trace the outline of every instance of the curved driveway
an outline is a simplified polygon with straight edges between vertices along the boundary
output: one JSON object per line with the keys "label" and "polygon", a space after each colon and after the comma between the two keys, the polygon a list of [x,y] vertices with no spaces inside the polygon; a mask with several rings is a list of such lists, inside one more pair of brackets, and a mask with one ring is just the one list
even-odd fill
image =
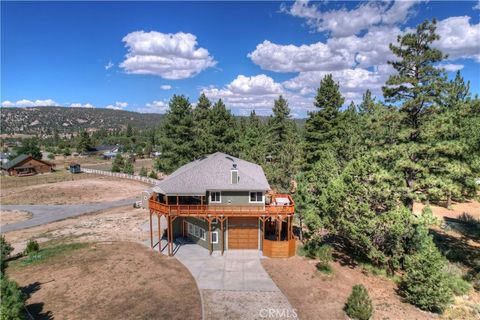
{"label": "curved driveway", "polygon": [[28,220],[23,221],[6,225],[1,227],[1,233],[33,227],[81,215],[107,209],[133,204],[136,200],[136,198],[128,198],[130,199],[117,200],[117,201],[88,204],[62,205],[0,205],[0,210],[15,210],[26,211],[32,214],[32,218]]}

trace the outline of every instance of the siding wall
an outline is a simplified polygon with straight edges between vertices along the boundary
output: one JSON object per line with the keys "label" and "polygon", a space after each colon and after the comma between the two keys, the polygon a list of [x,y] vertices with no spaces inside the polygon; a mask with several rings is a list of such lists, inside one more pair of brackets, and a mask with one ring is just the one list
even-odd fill
{"label": "siding wall", "polygon": [[[208,224],[205,220],[201,220],[196,218],[189,217],[184,220],[190,223],[198,226],[204,229],[206,234],[205,239],[207,240],[203,240],[192,235],[187,234],[189,233],[185,229],[185,235],[191,240],[195,243],[209,250],[208,244],[208,240],[210,236],[208,230]],[[216,224],[212,224],[212,231],[218,231],[218,243],[213,245],[213,250],[221,250],[221,242],[220,225],[220,221]],[[227,248],[226,243],[227,231],[226,224],[224,221],[224,227],[225,247],[225,251]],[[184,221],[181,219],[175,219],[177,220]],[[180,237],[181,235],[181,228],[180,230]]]}
{"label": "siding wall", "polygon": [[[250,191],[221,191],[221,203],[222,205],[229,204],[240,204],[244,205],[247,204],[255,205],[259,205],[259,203],[249,203],[250,193]],[[207,198],[209,202],[210,199],[210,195],[208,191],[207,193]],[[211,205],[215,205],[217,203],[208,203]]]}

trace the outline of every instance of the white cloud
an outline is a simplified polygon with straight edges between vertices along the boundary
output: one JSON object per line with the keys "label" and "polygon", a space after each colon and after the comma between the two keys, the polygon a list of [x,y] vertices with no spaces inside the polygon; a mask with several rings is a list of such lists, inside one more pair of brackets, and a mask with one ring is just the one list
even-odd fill
{"label": "white cloud", "polygon": [[78,103],[73,103],[69,105],[69,107],[76,108],[95,108],[95,106],[89,103],[84,104]]}
{"label": "white cloud", "polygon": [[394,57],[389,48],[389,43],[395,43],[397,35],[402,31],[396,27],[374,27],[361,37],[355,35],[339,38],[330,38],[325,43],[319,42],[313,44],[297,46],[293,45],[281,45],[272,43],[267,40],[257,46],[255,50],[247,55],[251,60],[263,69],[278,72],[330,71],[352,68],[356,66],[367,68],[378,65],[385,64],[389,59],[393,59]]}
{"label": "white cloud", "polygon": [[421,1],[396,1],[372,2],[363,3],[350,11],[344,8],[325,11],[322,10],[319,4],[312,4],[308,1],[298,0],[290,7],[281,5],[281,11],[296,17],[305,19],[308,26],[319,32],[329,32],[332,36],[339,37],[354,35],[362,31],[367,30],[374,25],[385,24],[390,25],[400,23],[404,23],[412,13],[413,7]]}
{"label": "white cloud", "polygon": [[228,107],[250,110],[254,109],[258,110],[267,108],[271,109],[273,105],[273,100],[283,93],[284,91],[281,84],[277,83],[271,78],[263,74],[249,77],[240,75],[235,79],[224,87],[219,89],[215,87],[205,88],[201,91],[210,99],[213,100],[222,99]]}
{"label": "white cloud", "polygon": [[381,95],[381,87],[393,72],[390,66],[386,65],[378,66],[375,71],[370,71],[362,68],[350,69],[345,69],[331,72],[319,71],[302,72],[298,76],[284,82],[283,84],[286,89],[293,90],[299,92],[300,94],[313,96],[320,84],[320,82],[328,73],[332,74],[334,81],[339,82],[340,86],[340,90],[345,99],[345,103],[347,104],[351,101],[359,102],[361,99],[364,92],[369,89],[376,95]]}
{"label": "white cloud", "polygon": [[128,103],[126,102],[115,102],[115,104],[113,104],[105,106],[106,109],[121,110],[122,110],[128,106]]}
{"label": "white cloud", "polygon": [[120,65],[127,73],[155,75],[167,79],[183,79],[192,77],[196,75],[207,68],[215,66],[217,62],[210,55],[207,49],[201,48],[197,48],[197,39],[195,35],[181,32],[174,34],[166,34],[154,31],[148,32],[140,31],[136,31],[126,35],[123,39],[128,50],[126,58]]}
{"label": "white cloud", "polygon": [[435,67],[440,68],[444,68],[445,70],[446,71],[451,72],[455,72],[464,68],[464,65],[460,64],[455,64],[447,63],[445,64],[440,64]]}
{"label": "white cloud", "polygon": [[104,66],[105,70],[107,70],[111,69],[114,65],[110,60],[107,65]]}
{"label": "white cloud", "polygon": [[476,10],[480,10],[480,0],[477,2],[477,3],[472,9]]}
{"label": "white cloud", "polygon": [[158,113],[162,114],[166,113],[169,109],[169,105],[167,101],[163,100],[156,100],[154,101],[146,104],[146,107],[136,109],[137,112],[146,113]]}
{"label": "white cloud", "polygon": [[25,107],[46,106],[59,106],[59,104],[53,100],[51,99],[42,100],[38,100],[32,101],[27,99],[23,99],[15,102],[13,102],[6,100],[1,103],[2,108],[3,107]]}
{"label": "white cloud", "polygon": [[480,50],[479,46],[480,40],[480,23],[474,24],[470,24],[470,16],[460,16],[456,17],[452,17],[442,20],[437,23],[437,32],[441,39],[433,45],[449,55],[450,60],[461,58],[472,58],[479,62],[480,62]]}
{"label": "white cloud", "polygon": [[162,85],[160,88],[163,90],[171,90],[172,88],[172,86],[170,85]]}

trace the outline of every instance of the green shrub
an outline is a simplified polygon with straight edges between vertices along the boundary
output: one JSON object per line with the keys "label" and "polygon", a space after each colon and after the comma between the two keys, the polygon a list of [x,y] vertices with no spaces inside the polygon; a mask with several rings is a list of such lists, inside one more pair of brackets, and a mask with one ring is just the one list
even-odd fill
{"label": "green shrub", "polygon": [[55,159],[55,155],[53,153],[49,153],[47,156],[48,159],[50,160],[54,160]]}
{"label": "green shrub", "polygon": [[155,170],[152,170],[149,174],[148,176],[153,179],[157,179],[157,172],[156,174]]}
{"label": "green shrub", "polygon": [[316,253],[316,257],[319,259],[320,263],[325,264],[329,264],[332,260],[332,254],[333,250],[331,246],[326,244],[324,245],[323,245],[318,249]]}
{"label": "green shrub", "polygon": [[13,248],[5,239],[4,235],[1,235],[0,238],[0,271],[2,274],[6,266],[6,260],[10,254],[13,250]]}
{"label": "green shrub", "polygon": [[465,280],[460,277],[452,275],[449,275],[449,285],[450,289],[453,293],[453,294],[458,296],[467,294],[468,293],[472,290],[472,284]]}
{"label": "green shrub", "polygon": [[1,293],[0,310],[0,318],[7,320],[16,320],[25,319],[24,309],[25,307],[25,301],[26,297],[21,291],[18,286],[14,281],[9,280],[6,276],[2,275],[0,278],[0,289]]}
{"label": "green shrub", "polygon": [[26,255],[29,255],[33,253],[35,253],[39,251],[39,244],[34,240],[30,239],[27,243],[26,247],[24,251],[25,256]]}
{"label": "green shrub", "polygon": [[408,302],[413,304],[424,310],[435,312],[443,312],[447,306],[452,302],[452,292],[447,274],[444,270],[446,263],[444,258],[435,246],[430,236],[424,246],[417,252],[405,258],[405,274],[400,284],[400,291]]}
{"label": "green shrub", "polygon": [[320,262],[316,264],[316,266],[317,270],[323,273],[328,274],[332,274],[333,272],[333,271],[332,267],[328,264],[324,264]]}
{"label": "green shrub", "polygon": [[147,174],[147,169],[143,166],[142,166],[139,172],[139,176],[146,177],[148,173]]}
{"label": "green shrub", "polygon": [[320,237],[313,237],[305,243],[304,247],[305,255],[309,258],[313,258],[311,259],[317,258],[317,253],[320,248],[322,245],[322,241]]}
{"label": "green shrub", "polygon": [[353,286],[351,295],[349,297],[345,306],[345,310],[348,316],[353,319],[362,320],[367,320],[371,318],[373,314],[373,306],[367,290],[363,285],[360,284]]}

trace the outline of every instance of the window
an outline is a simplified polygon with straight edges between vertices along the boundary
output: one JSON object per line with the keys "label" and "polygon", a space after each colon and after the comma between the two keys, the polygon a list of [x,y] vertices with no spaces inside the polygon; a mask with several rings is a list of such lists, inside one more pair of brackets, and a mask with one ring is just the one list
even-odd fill
{"label": "window", "polygon": [[205,229],[202,228],[198,226],[187,222],[187,231],[189,235],[199,238],[203,240],[206,240],[206,235],[205,237],[206,232]]}
{"label": "window", "polygon": [[263,203],[263,193],[261,192],[250,192],[250,203]]}
{"label": "window", "polygon": [[218,231],[213,231],[215,232],[211,232],[211,241],[213,244],[217,244],[218,242]]}
{"label": "window", "polygon": [[210,203],[221,203],[221,192],[211,192],[210,195]]}

